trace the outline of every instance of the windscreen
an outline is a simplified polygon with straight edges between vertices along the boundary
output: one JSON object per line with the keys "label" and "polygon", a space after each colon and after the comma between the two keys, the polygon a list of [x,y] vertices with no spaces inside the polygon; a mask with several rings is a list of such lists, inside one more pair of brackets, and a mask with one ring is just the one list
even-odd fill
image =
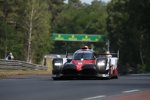
{"label": "windscreen", "polygon": [[80,59],[90,60],[94,59],[94,57],[92,53],[88,53],[82,52],[84,53],[75,53],[73,59],[76,60],[82,60]]}

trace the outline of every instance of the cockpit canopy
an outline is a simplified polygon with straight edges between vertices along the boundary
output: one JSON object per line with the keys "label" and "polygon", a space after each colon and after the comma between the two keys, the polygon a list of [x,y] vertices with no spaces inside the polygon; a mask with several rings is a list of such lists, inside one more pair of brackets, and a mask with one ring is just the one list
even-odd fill
{"label": "cockpit canopy", "polygon": [[87,52],[83,51],[84,52],[75,52],[73,58],[75,60],[82,60],[80,59],[89,60],[94,60],[95,59],[94,55],[95,54],[91,52]]}

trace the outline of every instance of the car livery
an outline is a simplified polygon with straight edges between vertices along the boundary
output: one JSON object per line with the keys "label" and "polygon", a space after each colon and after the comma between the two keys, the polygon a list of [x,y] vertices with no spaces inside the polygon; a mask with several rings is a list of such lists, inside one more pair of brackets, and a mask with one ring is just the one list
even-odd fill
{"label": "car livery", "polygon": [[118,57],[111,57],[113,56],[109,53],[105,54],[102,54],[97,57],[95,53],[92,49],[88,49],[87,45],[86,47],[85,45],[84,47],[78,50],[73,54],[73,58],[72,59],[68,59],[66,60],[68,61],[64,62],[63,58],[54,58],[52,62],[53,69],[52,72],[52,77],[55,81],[56,79],[69,78],[103,78],[101,77],[109,79],[114,78],[118,78],[118,72],[117,67]]}

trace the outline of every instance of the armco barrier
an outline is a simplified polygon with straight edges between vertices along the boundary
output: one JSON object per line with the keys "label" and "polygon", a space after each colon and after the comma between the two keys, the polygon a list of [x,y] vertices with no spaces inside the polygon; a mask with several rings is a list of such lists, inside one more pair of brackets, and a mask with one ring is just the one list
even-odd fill
{"label": "armco barrier", "polygon": [[39,70],[47,70],[47,67],[45,66],[40,65],[36,64],[28,63],[24,61],[14,60],[8,60],[0,59],[0,69],[26,69]]}

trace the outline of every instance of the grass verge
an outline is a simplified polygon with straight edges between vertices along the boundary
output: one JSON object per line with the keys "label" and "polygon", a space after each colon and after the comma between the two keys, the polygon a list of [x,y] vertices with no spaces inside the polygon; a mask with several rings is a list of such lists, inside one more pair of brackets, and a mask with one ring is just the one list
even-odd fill
{"label": "grass verge", "polygon": [[39,75],[50,75],[50,71],[48,70],[0,70],[0,79],[8,78],[12,78],[15,77],[13,78],[17,77],[26,76]]}
{"label": "grass verge", "polygon": [[22,77],[26,76],[39,75],[39,76],[42,75],[40,76],[45,75],[50,75],[51,74],[52,66],[51,67],[52,63],[52,59],[48,58],[46,60],[46,66],[48,67],[47,70],[34,70],[26,68],[24,69],[0,69],[0,79],[9,78]]}

